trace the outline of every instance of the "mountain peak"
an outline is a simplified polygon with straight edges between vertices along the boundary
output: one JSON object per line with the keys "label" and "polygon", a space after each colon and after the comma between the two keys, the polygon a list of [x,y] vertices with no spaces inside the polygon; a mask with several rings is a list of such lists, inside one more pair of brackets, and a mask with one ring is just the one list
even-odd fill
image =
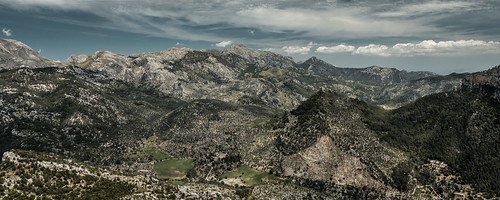
{"label": "mountain peak", "polygon": [[299,63],[299,64],[314,65],[323,65],[332,66],[332,65],[320,59],[315,56],[313,56],[308,59]]}
{"label": "mountain peak", "polygon": [[[23,65],[33,67],[42,67],[51,65],[55,65],[55,62],[51,62],[51,61],[39,55],[39,53],[35,51],[27,45],[21,42],[14,40],[10,39],[6,39],[0,38],[0,69],[10,69],[18,67]],[[10,58],[8,59],[1,59],[3,58]]]}
{"label": "mountain peak", "polygon": [[316,57],[316,56],[312,56],[312,57],[308,59],[308,61],[315,62],[319,61],[321,60]]}
{"label": "mountain peak", "polygon": [[236,43],[235,43],[231,45],[230,50],[243,49],[251,49],[242,44]]}

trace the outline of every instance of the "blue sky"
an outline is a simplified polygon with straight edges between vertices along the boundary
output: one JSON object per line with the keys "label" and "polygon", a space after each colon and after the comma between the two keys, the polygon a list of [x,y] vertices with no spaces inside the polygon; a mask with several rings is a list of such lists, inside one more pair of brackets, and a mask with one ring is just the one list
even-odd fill
{"label": "blue sky", "polygon": [[0,26],[3,38],[15,39],[27,44],[43,56],[56,60],[64,60],[72,55],[91,54],[99,50],[107,50],[125,55],[144,52],[157,52],[173,47],[185,47],[195,49],[227,48],[234,43],[240,43],[252,48],[272,51],[292,57],[297,61],[315,56],[339,67],[366,67],[374,65],[397,68],[412,71],[422,70],[445,74],[453,72],[472,72],[487,69],[500,64],[500,1],[490,0],[461,1],[425,0],[382,0],[378,1],[358,0],[258,0],[254,1],[232,0],[203,1],[199,0],[172,1],[168,0],[144,0],[140,1],[122,0],[1,0],[0,4]]}

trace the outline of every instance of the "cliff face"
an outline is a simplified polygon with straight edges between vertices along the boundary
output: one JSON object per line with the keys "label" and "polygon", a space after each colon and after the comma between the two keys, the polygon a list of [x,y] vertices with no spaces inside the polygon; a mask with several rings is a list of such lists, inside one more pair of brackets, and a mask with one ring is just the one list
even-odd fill
{"label": "cliff face", "polygon": [[485,71],[479,72],[466,76],[464,80],[462,82],[462,88],[471,89],[480,89],[489,96],[497,100],[498,101],[500,101],[500,66],[497,66]]}

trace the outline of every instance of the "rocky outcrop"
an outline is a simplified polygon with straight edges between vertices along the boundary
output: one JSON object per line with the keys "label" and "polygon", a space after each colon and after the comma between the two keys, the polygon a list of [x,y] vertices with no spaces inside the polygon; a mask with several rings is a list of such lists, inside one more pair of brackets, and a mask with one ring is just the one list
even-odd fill
{"label": "rocky outcrop", "polygon": [[487,95],[499,101],[500,101],[500,65],[488,70],[472,74],[467,76],[462,82],[462,88],[467,89],[480,89]]}

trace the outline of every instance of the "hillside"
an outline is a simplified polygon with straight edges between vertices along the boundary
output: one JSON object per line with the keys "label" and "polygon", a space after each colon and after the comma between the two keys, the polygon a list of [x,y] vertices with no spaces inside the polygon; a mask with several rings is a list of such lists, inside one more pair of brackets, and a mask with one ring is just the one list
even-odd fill
{"label": "hillside", "polygon": [[[2,62],[0,66],[0,151],[3,155],[0,171],[0,198],[28,198],[41,195],[50,199],[95,197],[117,199],[169,198],[278,199],[360,199],[415,198],[498,197],[500,111],[498,66],[490,70],[471,74],[453,74],[441,76],[427,72],[410,72],[378,67],[360,69],[338,68],[315,58],[297,64],[289,57],[270,52],[250,49],[237,44],[226,50],[197,50],[173,48],[160,52],[125,56],[103,51],[90,56],[73,56],[62,64],[42,58],[28,47],[16,41],[2,39]],[[104,192],[111,187],[117,187],[110,193]],[[397,108],[388,111],[382,107]]]}
{"label": "hillside", "polygon": [[392,107],[398,107],[408,103],[420,97],[437,92],[453,90],[460,86],[460,80],[464,78],[464,74],[441,76],[428,72],[409,72],[379,67],[371,67],[363,69],[347,68],[338,68],[314,57],[300,64],[295,62],[289,57],[270,52],[251,49],[239,44],[233,44],[230,49],[220,50],[194,50],[183,48],[173,48],[157,53],[148,53],[126,56],[104,51],[89,56],[83,55],[70,57],[64,64],[72,65],[106,74],[111,78],[130,83],[137,87],[152,89],[186,101],[205,98],[214,99],[234,103],[244,96],[253,96],[268,105],[272,105],[280,109],[291,110],[322,87],[333,89],[344,95],[366,101],[374,104]]}

